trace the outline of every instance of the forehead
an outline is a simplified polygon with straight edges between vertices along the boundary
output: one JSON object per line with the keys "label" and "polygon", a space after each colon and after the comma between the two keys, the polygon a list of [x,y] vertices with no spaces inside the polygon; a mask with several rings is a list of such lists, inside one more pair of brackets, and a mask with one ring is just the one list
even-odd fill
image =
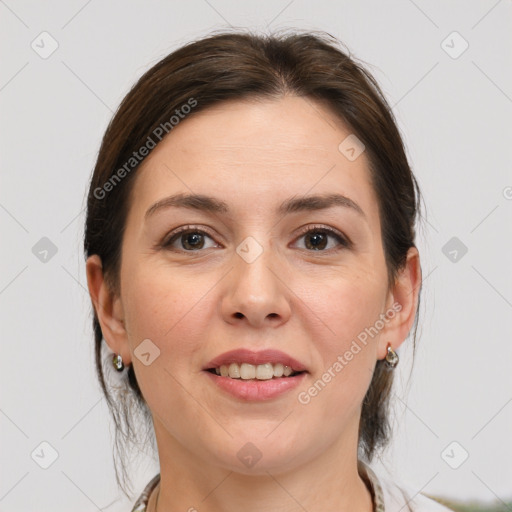
{"label": "forehead", "polygon": [[251,205],[253,210],[263,208],[270,212],[268,207],[293,195],[304,195],[316,193],[337,192],[346,195],[359,204],[369,216],[374,212],[376,199],[371,185],[367,158],[364,152],[355,159],[349,159],[339,146],[354,136],[349,128],[324,105],[310,99],[288,96],[280,99],[255,99],[225,102],[198,112],[180,122],[146,159],[138,170],[132,197],[134,214],[142,216],[151,203],[175,192],[215,195],[243,209]]}

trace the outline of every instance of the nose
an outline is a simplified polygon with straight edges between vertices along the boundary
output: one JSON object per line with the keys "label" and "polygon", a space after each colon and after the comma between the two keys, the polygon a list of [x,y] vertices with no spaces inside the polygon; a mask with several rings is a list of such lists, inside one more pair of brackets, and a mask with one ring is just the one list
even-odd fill
{"label": "nose", "polygon": [[227,277],[226,287],[222,301],[222,315],[227,322],[234,324],[246,323],[252,327],[259,328],[267,326],[276,327],[287,322],[291,313],[290,299],[293,294],[286,282],[286,276],[279,266],[279,258],[273,253],[271,247],[258,248],[261,253],[254,260],[245,256],[256,250],[253,241],[249,251],[244,254],[243,249],[234,254],[233,259],[234,267]]}

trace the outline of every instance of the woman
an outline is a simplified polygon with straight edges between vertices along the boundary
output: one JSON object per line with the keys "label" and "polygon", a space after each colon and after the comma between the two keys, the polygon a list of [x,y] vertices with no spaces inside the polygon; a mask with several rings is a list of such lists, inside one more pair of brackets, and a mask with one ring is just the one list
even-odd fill
{"label": "woman", "polygon": [[[298,34],[269,37],[223,32],[179,48],[148,71],[128,93],[105,133],[90,186],[84,244],[88,284],[94,309],[97,369],[102,386],[122,435],[129,437],[137,431],[130,422],[133,411],[121,397],[132,396],[152,421],[161,471],[150,481],[132,510],[136,511],[305,510],[396,510],[449,510],[426,497],[409,495],[404,489],[378,478],[368,464],[389,438],[388,405],[398,349],[415,324],[421,285],[420,259],[414,242],[419,192],[391,112],[374,79],[326,35]],[[108,363],[124,376],[117,396],[106,379],[105,342],[110,353]]]}

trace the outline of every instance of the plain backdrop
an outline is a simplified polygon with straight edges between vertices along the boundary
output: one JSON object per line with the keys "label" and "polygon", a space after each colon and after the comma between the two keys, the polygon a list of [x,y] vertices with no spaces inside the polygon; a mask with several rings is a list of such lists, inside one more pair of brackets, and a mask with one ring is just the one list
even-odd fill
{"label": "plain backdrop", "polygon": [[[0,0],[0,39],[1,173],[0,206],[1,241],[0,310],[2,325],[0,368],[0,511],[130,510],[130,504],[116,487],[112,461],[111,422],[95,376],[90,308],[82,251],[85,194],[102,135],[114,111],[135,80],[165,55],[190,40],[229,26],[267,32],[287,27],[326,31],[340,39],[373,72],[393,107],[425,199],[426,213],[418,234],[424,276],[420,336],[410,384],[410,342],[402,349],[395,395],[395,439],[377,466],[426,493],[458,499],[509,500],[512,495],[512,329],[510,317],[512,305],[511,244],[512,196],[511,154],[512,72],[511,59],[512,1],[330,1],[270,0],[238,2],[233,0],[149,1],[75,0],[47,2]],[[133,469],[136,495],[157,471],[157,464],[148,457]]]}

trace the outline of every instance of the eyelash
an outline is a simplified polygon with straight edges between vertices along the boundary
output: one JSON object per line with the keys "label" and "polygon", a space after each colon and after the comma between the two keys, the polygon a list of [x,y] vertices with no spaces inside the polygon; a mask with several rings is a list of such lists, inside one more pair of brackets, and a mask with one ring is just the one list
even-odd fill
{"label": "eyelash", "polygon": [[[309,226],[303,230],[298,234],[297,239],[301,238],[310,233],[323,233],[335,238],[342,247],[334,248],[336,249],[318,250],[319,251],[304,249],[308,252],[314,252],[325,253],[336,252],[344,248],[348,249],[352,247],[352,243],[338,231],[328,227],[315,225],[313,226]],[[171,247],[172,243],[181,235],[185,233],[190,234],[195,233],[208,236],[213,239],[213,235],[206,230],[193,226],[188,225],[180,228],[169,236],[161,245],[162,248],[172,251],[190,253],[199,252],[203,249],[194,250],[175,249]]]}

